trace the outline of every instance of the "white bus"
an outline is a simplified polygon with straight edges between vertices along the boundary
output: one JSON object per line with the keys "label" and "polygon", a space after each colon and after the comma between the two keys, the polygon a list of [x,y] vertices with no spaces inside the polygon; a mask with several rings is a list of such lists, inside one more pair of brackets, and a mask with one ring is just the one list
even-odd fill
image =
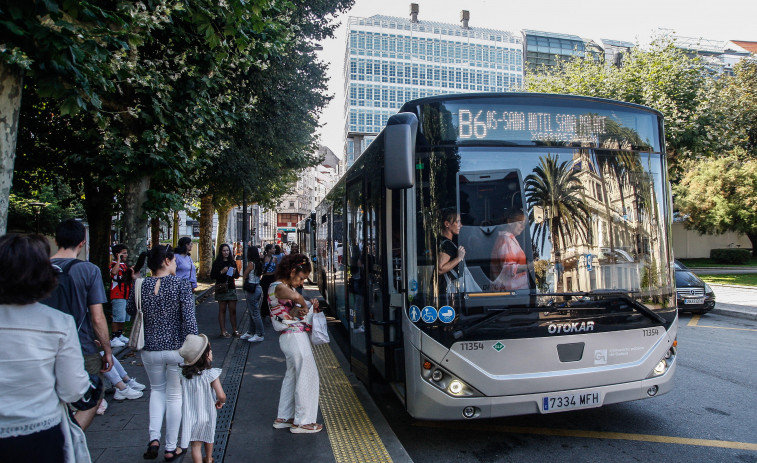
{"label": "white bus", "polygon": [[646,107],[596,98],[515,93],[454,95],[408,101],[329,194],[311,220],[315,279],[331,310],[349,334],[349,359],[354,373],[365,382],[386,381],[392,384],[412,417],[427,419],[481,418],[580,409],[656,396],[670,391],[676,364],[677,316],[670,241],[671,207],[661,114]]}

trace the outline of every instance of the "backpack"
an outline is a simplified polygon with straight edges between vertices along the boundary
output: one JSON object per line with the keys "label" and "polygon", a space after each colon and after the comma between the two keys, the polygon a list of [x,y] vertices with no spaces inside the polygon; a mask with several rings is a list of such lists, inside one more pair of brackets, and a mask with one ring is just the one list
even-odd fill
{"label": "backpack", "polygon": [[77,327],[77,332],[80,331],[81,327],[85,320],[86,316],[80,321],[76,319],[73,308],[75,291],[73,280],[69,273],[71,268],[75,265],[84,261],[73,259],[61,267],[52,263],[53,268],[57,274],[57,285],[51,294],[46,298],[39,302],[63,312],[74,316]]}

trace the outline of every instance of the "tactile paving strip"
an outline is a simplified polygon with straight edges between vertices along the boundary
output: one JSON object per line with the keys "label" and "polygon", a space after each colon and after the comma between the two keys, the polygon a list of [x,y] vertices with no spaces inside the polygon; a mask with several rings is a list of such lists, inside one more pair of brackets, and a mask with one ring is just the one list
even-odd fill
{"label": "tactile paving strip", "polygon": [[[246,364],[250,346],[249,342],[235,338],[233,341],[229,352],[223,366],[224,371],[221,378],[222,387],[227,397],[226,404],[217,413],[216,429],[214,439],[213,458],[216,463],[223,463],[230,430],[236,406],[237,398]],[[249,329],[249,317],[246,311],[239,328],[243,333]],[[230,361],[227,357],[231,356]]]}
{"label": "tactile paving strip", "polygon": [[320,406],[336,463],[368,462],[373,463],[389,463],[393,461],[361,404],[329,345],[325,344],[313,347],[320,378]]}

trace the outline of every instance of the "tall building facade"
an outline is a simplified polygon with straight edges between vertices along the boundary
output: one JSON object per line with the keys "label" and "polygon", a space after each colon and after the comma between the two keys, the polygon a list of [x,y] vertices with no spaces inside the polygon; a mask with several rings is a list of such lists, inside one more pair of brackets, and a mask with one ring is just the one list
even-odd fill
{"label": "tall building facade", "polygon": [[504,92],[518,90],[523,84],[523,51],[521,34],[507,31],[469,27],[469,12],[462,10],[460,24],[453,24],[418,20],[418,6],[412,3],[410,19],[379,15],[367,18],[349,17],[344,71],[345,93],[345,159],[348,168],[382,129],[390,116],[396,113],[403,103],[410,100],[440,94],[470,92]]}

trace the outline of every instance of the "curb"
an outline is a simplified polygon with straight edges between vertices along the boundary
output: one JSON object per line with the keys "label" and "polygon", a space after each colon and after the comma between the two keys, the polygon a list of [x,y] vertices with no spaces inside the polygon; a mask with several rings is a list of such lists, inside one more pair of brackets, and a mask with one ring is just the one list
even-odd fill
{"label": "curb", "polygon": [[720,315],[750,320],[757,320],[757,311],[749,311],[745,309],[739,310],[740,309],[720,308],[717,307],[708,312]]}
{"label": "curb", "polygon": [[757,291],[757,287],[753,286],[737,285],[733,284],[711,283],[710,286],[715,287],[719,287],[730,288],[739,289],[752,290]]}

